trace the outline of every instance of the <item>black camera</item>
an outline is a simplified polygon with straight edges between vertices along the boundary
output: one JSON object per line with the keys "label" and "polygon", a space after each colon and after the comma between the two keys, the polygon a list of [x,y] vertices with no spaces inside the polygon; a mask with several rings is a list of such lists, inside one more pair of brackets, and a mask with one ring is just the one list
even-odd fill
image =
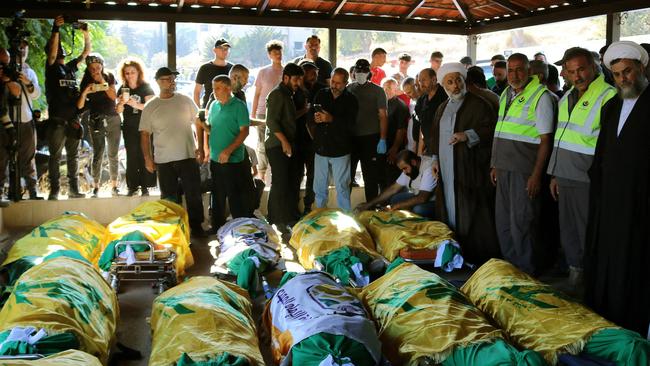
{"label": "black camera", "polygon": [[70,24],[71,24],[73,29],[88,30],[88,24],[83,22],[80,22],[79,19],[68,16],[64,16],[64,22]]}

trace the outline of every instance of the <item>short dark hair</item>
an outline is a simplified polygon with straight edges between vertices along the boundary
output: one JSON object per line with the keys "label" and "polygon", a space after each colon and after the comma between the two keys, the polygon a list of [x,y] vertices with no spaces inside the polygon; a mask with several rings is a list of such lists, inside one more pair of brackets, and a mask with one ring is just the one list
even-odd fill
{"label": "short dark hair", "polygon": [[507,62],[505,61],[497,61],[494,66],[494,68],[507,69]]}
{"label": "short dark hair", "polygon": [[540,56],[544,56],[546,59],[546,55],[542,52],[538,52],[534,54],[534,57]]}
{"label": "short dark hair", "polygon": [[478,66],[473,66],[469,68],[468,67],[467,72],[466,83],[468,84],[475,85],[483,89],[487,88],[486,78],[482,68]]}
{"label": "short dark hair", "polygon": [[320,38],[316,35],[312,35],[310,36],[306,39],[305,43],[307,43],[311,40],[317,40],[320,44],[321,42]]}
{"label": "short dark hair", "polygon": [[337,67],[332,71],[331,76],[332,77],[337,74],[340,75],[344,76],[344,80],[346,83],[349,79],[350,74],[349,73],[345,68]]}
{"label": "short dark hair", "polygon": [[403,79],[401,83],[400,87],[403,91],[405,85],[414,85],[415,83],[415,79],[412,77],[407,77]]}
{"label": "short dark hair", "polygon": [[[425,68],[421,70],[420,73],[423,72],[427,72],[430,78],[436,77],[436,71],[432,68]],[[419,76],[419,73],[418,74]]]}
{"label": "short dark hair", "polygon": [[405,61],[410,62],[412,59],[411,55],[407,53],[403,53],[399,55],[398,60],[403,61]]}
{"label": "short dark hair", "polygon": [[443,55],[440,51],[435,51],[431,53],[430,58],[430,59],[437,58],[443,59],[444,56]]}
{"label": "short dark hair", "polygon": [[414,152],[410,150],[406,149],[404,149],[399,152],[396,157],[396,162],[402,162],[410,164],[411,160],[417,160],[419,159],[418,155]]}
{"label": "short dark hair", "polygon": [[531,60],[529,63],[529,71],[530,69],[533,74],[540,74],[540,72],[543,76],[543,80],[539,80],[542,81],[548,81],[549,71],[549,65],[544,62],[545,61],[537,60]]}
{"label": "short dark hair", "polygon": [[286,64],[284,68],[283,69],[283,78],[285,75],[290,77],[297,76],[303,76],[304,74],[304,70],[299,66],[295,63],[291,62],[287,64]]}
{"label": "short dark hair", "polygon": [[267,54],[274,50],[277,50],[282,51],[283,47],[283,43],[281,41],[277,40],[270,40],[266,45]]}
{"label": "short dark hair", "polygon": [[529,65],[529,60],[528,58],[525,54],[521,53],[514,53],[508,57],[507,61],[509,62],[512,60],[517,60],[522,62],[525,64],[528,69]]}
{"label": "short dark hair", "polygon": [[375,48],[372,52],[371,57],[373,57],[379,54],[387,54],[387,52],[382,48]]}
{"label": "short dark hair", "polygon": [[472,65],[473,63],[473,62],[472,58],[468,56],[465,56],[460,59],[460,63],[461,63],[465,65]]}
{"label": "short dark hair", "polygon": [[562,62],[565,63],[569,60],[578,57],[583,57],[587,60],[588,64],[593,65],[595,64],[595,59],[593,54],[588,50],[584,48],[578,47],[572,47],[565,52]]}
{"label": "short dark hair", "polygon": [[216,83],[221,83],[229,87],[232,87],[231,80],[228,75],[222,74],[219,75],[215,76],[212,80],[213,83],[218,82]]}
{"label": "short dark hair", "polygon": [[505,56],[501,54],[497,54],[493,56],[492,55],[491,61],[497,60],[504,61],[506,60]]}

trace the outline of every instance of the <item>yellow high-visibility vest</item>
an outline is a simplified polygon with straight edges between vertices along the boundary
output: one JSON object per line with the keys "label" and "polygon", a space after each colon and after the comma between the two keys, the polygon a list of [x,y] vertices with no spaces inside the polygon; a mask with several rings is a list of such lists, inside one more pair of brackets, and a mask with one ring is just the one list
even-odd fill
{"label": "yellow high-visibility vest", "polygon": [[548,89],[540,83],[537,76],[531,76],[532,80],[527,84],[523,91],[513,99],[508,108],[507,103],[507,97],[510,92],[511,87],[509,85],[500,96],[500,104],[499,108],[498,119],[495,130],[495,138],[499,138],[529,143],[536,144],[541,143],[540,134],[536,127],[536,110],[537,104],[544,92],[548,92]]}
{"label": "yellow high-visibility vest", "polygon": [[601,126],[600,121],[601,107],[617,93],[615,88],[605,82],[604,76],[600,75],[590,84],[587,90],[578,101],[569,114],[569,99],[572,89],[563,96],[559,103],[558,128],[555,134],[554,141],[554,147],[593,156]]}

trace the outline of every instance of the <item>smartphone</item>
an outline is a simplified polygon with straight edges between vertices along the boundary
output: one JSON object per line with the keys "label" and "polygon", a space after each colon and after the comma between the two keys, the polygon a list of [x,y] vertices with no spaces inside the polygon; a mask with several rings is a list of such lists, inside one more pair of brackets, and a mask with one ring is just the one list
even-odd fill
{"label": "smartphone", "polygon": [[93,84],[93,91],[97,92],[101,91],[105,91],[108,90],[109,86],[107,82],[99,84]]}

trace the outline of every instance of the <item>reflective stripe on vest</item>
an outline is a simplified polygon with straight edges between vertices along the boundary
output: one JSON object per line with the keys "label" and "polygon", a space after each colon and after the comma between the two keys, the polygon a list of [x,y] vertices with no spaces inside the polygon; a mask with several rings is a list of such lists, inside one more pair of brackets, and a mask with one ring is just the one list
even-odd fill
{"label": "reflective stripe on vest", "polygon": [[536,127],[536,110],[537,104],[544,92],[549,91],[539,81],[538,76],[532,76],[531,80],[521,93],[512,100],[509,107],[507,107],[507,96],[511,89],[510,85],[502,94],[501,93],[498,120],[495,130],[495,137],[528,143],[539,144],[541,140],[539,136],[539,132]]}
{"label": "reflective stripe on vest", "polygon": [[616,95],[616,89],[604,81],[604,75],[600,75],[591,83],[586,91],[576,104],[569,115],[568,100],[573,88],[563,96],[559,103],[558,129],[555,134],[554,141],[554,147],[584,154],[593,155],[595,151],[597,140],[600,130],[600,115],[602,107],[609,99]]}

